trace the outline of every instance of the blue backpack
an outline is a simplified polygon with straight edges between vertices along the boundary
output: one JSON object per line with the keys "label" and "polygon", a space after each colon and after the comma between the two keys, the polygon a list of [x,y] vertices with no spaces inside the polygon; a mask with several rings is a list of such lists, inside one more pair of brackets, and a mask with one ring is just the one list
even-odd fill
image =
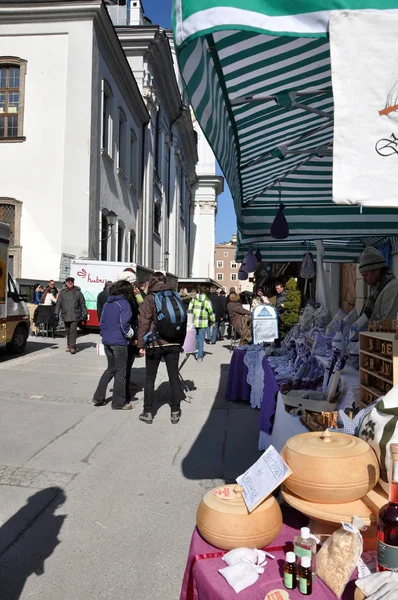
{"label": "blue backpack", "polygon": [[179,294],[170,290],[155,292],[155,306],[157,318],[156,330],[160,338],[171,343],[183,343],[186,335],[186,313]]}

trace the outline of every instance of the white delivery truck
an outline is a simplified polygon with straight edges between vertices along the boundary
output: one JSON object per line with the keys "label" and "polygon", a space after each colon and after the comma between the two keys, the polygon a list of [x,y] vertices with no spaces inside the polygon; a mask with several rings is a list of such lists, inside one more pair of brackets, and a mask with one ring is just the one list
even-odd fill
{"label": "white delivery truck", "polygon": [[20,296],[15,283],[8,271],[9,225],[0,222],[0,347],[6,346],[7,351],[14,353],[20,353],[24,352],[29,334],[30,326],[30,320],[28,308]]}

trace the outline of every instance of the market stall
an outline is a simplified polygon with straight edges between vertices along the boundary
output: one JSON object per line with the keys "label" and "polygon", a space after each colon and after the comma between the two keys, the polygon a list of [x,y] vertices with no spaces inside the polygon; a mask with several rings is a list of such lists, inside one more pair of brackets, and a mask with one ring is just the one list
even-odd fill
{"label": "market stall", "polygon": [[[237,260],[245,262],[249,253],[259,255],[266,262],[302,261],[306,253],[311,251],[317,274],[317,304],[312,312],[306,307],[297,325],[283,326],[283,345],[248,347],[233,352],[227,394],[229,398],[249,401],[254,408],[260,409],[261,427],[260,447],[276,445],[290,470],[283,482],[283,500],[317,522],[330,524],[329,532],[321,531],[323,544],[317,555],[316,599],[333,590],[333,597],[354,597],[347,581],[356,576],[355,567],[362,551],[361,532],[364,523],[368,526],[368,542],[376,544],[376,521],[379,513],[377,561],[387,569],[398,568],[398,559],[386,560],[385,545],[392,544],[396,556],[398,540],[382,529],[388,468],[394,478],[395,453],[393,441],[397,442],[398,404],[394,388],[379,400],[395,383],[395,347],[391,340],[369,336],[369,321],[378,320],[374,331],[395,336],[394,324],[381,324],[387,315],[375,317],[378,293],[395,278],[384,267],[379,279],[368,277],[372,291],[363,309],[368,322],[358,323],[354,314],[342,315],[330,301],[330,294],[323,283],[323,262],[357,262],[365,249],[389,241],[394,249],[398,232],[398,208],[361,206],[362,202],[352,203],[347,192],[347,206],[332,203],[334,110],[328,30],[330,11],[373,8],[373,3],[332,0],[322,3],[299,3],[252,0],[243,7],[241,0],[176,0],[173,25],[178,59],[192,107],[228,181],[237,215]],[[214,526],[205,527],[198,517],[198,530],[203,540],[194,534],[182,597],[202,599],[233,596],[224,585],[217,548],[223,548],[223,538],[242,546],[237,531],[253,531],[244,524],[254,522],[274,496],[267,494],[254,508],[249,501],[253,494],[253,479],[285,470],[275,455],[247,478],[243,505],[240,490],[213,490],[210,497],[224,494]],[[285,586],[290,591],[267,596],[267,600],[299,597],[297,590],[289,588],[283,575],[292,567],[271,562],[265,569],[256,562],[257,576],[240,597],[263,598],[265,593]],[[306,565],[308,557],[300,554],[299,580],[302,595],[311,588]],[[340,556],[339,567],[329,562],[334,581],[322,569],[322,559],[330,549]],[[218,543],[210,542],[210,528],[224,522]],[[377,577],[373,592],[386,584],[384,598],[394,598],[387,583]],[[350,521],[358,513],[362,520],[337,531],[341,520]],[[379,2],[377,9],[398,9],[398,2]],[[345,558],[340,542],[343,538],[351,550]],[[278,539],[278,531],[264,546],[270,547]],[[391,304],[388,319],[397,318]],[[362,330],[367,331],[367,339],[358,341]],[[388,101],[388,114],[398,108]],[[369,262],[360,264],[366,277]],[[371,599],[371,584],[364,588]],[[262,458],[275,449],[269,446]],[[396,134],[390,141],[396,147]],[[322,433],[329,426],[335,431]],[[268,526],[271,519],[260,520]]]}

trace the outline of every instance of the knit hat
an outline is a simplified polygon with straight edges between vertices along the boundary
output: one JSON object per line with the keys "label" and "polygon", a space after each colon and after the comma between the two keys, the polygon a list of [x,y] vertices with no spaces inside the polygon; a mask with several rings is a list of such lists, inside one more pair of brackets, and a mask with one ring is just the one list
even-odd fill
{"label": "knit hat", "polygon": [[388,266],[382,254],[378,250],[370,246],[365,248],[360,257],[359,264],[359,269],[361,273],[374,270],[381,269],[389,267]]}
{"label": "knit hat", "polygon": [[136,274],[131,270],[127,270],[120,272],[117,276],[117,281],[122,281],[124,280],[129,282],[130,283],[134,283],[136,280]]}

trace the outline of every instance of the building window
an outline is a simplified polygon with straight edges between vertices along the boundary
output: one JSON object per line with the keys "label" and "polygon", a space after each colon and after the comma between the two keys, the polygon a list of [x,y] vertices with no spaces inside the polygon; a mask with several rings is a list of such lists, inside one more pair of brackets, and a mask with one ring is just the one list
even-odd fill
{"label": "building window", "polygon": [[118,134],[118,169],[125,173],[126,173],[126,137],[127,121],[125,113],[122,108],[119,108]]}
{"label": "building window", "polygon": [[160,110],[158,110],[156,116],[155,128],[154,151],[154,166],[158,176],[161,180],[160,166],[161,168],[161,137],[162,131],[160,123]]}
{"label": "building window", "polygon": [[20,237],[22,208],[22,203],[14,199],[8,198],[0,198],[0,221],[10,225],[10,236],[8,252],[8,260],[10,273],[15,277],[21,277],[22,255],[22,250]]}
{"label": "building window", "polygon": [[130,131],[130,171],[129,175],[130,183],[135,189],[137,192],[138,188],[137,175],[138,171],[139,157],[137,150],[137,136],[132,128]]}
{"label": "building window", "polygon": [[130,230],[129,237],[129,262],[135,262],[136,236],[136,234],[134,230]]}
{"label": "building window", "polygon": [[231,269],[237,269],[237,263],[233,261],[231,263]]}
{"label": "building window", "polygon": [[10,141],[14,139],[23,138],[24,89],[25,85],[26,61],[15,57],[0,57],[0,141]]}
{"label": "building window", "polygon": [[217,263],[217,268],[223,268],[224,264],[224,261],[220,260],[218,260]]}
{"label": "building window", "polygon": [[222,281],[223,279],[223,274],[221,273],[217,273],[217,281]]}
{"label": "building window", "polygon": [[223,255],[224,257],[228,257],[228,252],[224,252]]}
{"label": "building window", "polygon": [[108,250],[109,232],[109,228],[107,216],[107,211],[103,209],[101,216],[101,260],[105,261],[108,260]]}
{"label": "building window", "polygon": [[123,222],[122,221],[118,221],[118,225],[117,234],[118,234],[117,241],[117,260],[121,263],[124,259],[124,254],[125,232],[125,226]]}
{"label": "building window", "polygon": [[156,199],[154,203],[154,229],[156,233],[160,234],[160,230],[161,212],[161,204],[160,199]]}
{"label": "building window", "polygon": [[232,273],[231,276],[231,281],[236,281],[237,279],[237,275],[236,273]]}
{"label": "building window", "polygon": [[102,100],[102,150],[112,157],[112,139],[113,133],[112,129],[113,125],[112,118],[112,103],[113,93],[111,88],[107,81],[103,79]]}

